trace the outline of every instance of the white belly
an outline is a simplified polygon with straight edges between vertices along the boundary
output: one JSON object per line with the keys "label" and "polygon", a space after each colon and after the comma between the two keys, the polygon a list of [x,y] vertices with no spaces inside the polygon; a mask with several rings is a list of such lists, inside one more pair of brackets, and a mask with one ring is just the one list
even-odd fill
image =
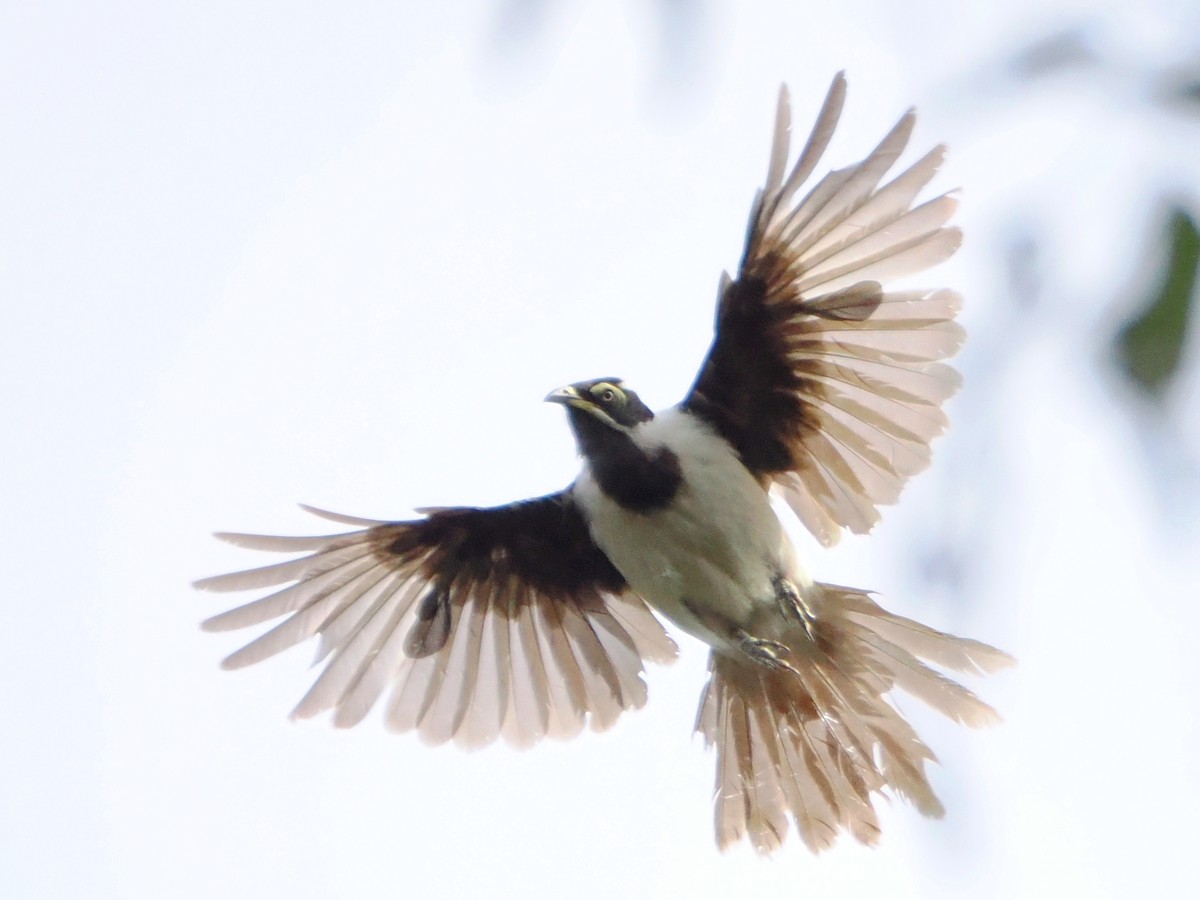
{"label": "white belly", "polygon": [[594,538],[635,592],[676,625],[714,647],[731,650],[736,644],[730,633],[737,628],[760,631],[759,621],[777,611],[774,580],[780,573],[796,581],[803,579],[790,544],[764,490],[756,482],[726,443],[700,422],[671,409],[643,426],[638,437],[649,445],[665,444],[679,456],[683,477],[679,493],[665,509],[645,513],[629,512],[604,495],[586,467],[575,484],[575,495],[587,513]]}

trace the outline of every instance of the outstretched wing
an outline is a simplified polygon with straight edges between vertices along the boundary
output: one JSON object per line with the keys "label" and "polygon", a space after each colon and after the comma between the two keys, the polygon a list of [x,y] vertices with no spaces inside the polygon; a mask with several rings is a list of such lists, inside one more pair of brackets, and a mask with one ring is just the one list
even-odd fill
{"label": "outstretched wing", "polygon": [[736,281],[722,276],[713,345],[683,406],[706,420],[736,448],[747,467],[765,482],[773,482],[811,532],[826,545],[835,543],[842,527],[864,534],[880,518],[876,506],[895,502],[906,480],[929,465],[929,443],[948,423],[939,406],[959,387],[958,373],[938,361],[956,353],[964,334],[954,321],[961,299],[949,290],[884,290],[881,280],[922,270],[948,259],[961,243],[960,230],[945,226],[957,203],[946,194],[914,207],[914,199],[939,168],[945,149],[939,145],[881,187],[881,181],[905,148],[916,118],[910,110],[863,161],[825,175],[802,199],[795,199],[828,145],[843,106],[846,87],[842,73],[837,74],[807,142],[786,178],[790,122],[788,94],[782,89],[767,180],[752,206],[745,251]]}
{"label": "outstretched wing", "polygon": [[417,730],[426,741],[482,746],[501,736],[521,747],[547,736],[570,737],[587,724],[597,731],[609,727],[623,710],[644,705],[643,660],[667,662],[677,654],[674,643],[594,542],[569,491],[495,508],[451,508],[426,511],[424,519],[389,523],[309,510],[322,517],[364,528],[343,534],[299,538],[220,533],[223,540],[252,549],[308,554],[298,559],[198,581],[203,590],[239,591],[295,582],[272,594],[207,620],[203,628],[214,631],[237,629],[284,617],[283,621],[225,660],[225,667],[236,668],[258,662],[315,635],[321,635],[318,659],[326,665],[293,714],[308,718],[332,708],[336,725],[346,727],[361,721],[388,687],[387,722],[398,731]]}

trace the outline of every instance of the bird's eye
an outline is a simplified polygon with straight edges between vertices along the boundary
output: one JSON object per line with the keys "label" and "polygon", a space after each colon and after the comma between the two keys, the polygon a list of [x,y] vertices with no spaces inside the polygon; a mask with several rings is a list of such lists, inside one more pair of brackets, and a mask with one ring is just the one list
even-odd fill
{"label": "bird's eye", "polygon": [[611,389],[605,389],[601,394],[601,400],[606,403],[612,402],[615,397],[615,392]]}

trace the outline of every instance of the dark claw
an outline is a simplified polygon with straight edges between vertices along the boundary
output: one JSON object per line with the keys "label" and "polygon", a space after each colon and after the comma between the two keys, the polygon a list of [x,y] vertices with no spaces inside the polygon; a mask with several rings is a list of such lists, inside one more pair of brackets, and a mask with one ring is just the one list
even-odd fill
{"label": "dark claw", "polygon": [[815,615],[793,583],[781,575],[777,575],[773,581],[777,603],[784,615],[802,624],[809,638],[815,641],[814,627],[816,620]]}
{"label": "dark claw", "polygon": [[752,637],[744,632],[739,631],[738,635],[741,649],[753,660],[775,670],[786,670],[798,675],[798,671],[787,661],[786,657],[790,652],[784,644],[774,641]]}

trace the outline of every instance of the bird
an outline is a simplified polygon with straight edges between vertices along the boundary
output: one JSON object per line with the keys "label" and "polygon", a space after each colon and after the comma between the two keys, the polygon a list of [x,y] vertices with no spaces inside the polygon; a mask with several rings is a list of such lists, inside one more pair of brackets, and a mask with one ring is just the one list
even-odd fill
{"label": "bird", "polygon": [[846,834],[869,846],[880,839],[877,799],[901,796],[927,817],[944,813],[924,766],[936,758],[894,704],[899,691],[970,727],[997,722],[996,710],[941,670],[988,674],[1014,662],[1006,653],[979,641],[952,635],[883,609],[868,591],[816,581],[807,572],[772,497],[778,497],[821,545],[870,531],[910,478],[930,465],[930,444],[949,424],[942,404],[959,389],[959,374],[944,361],[958,351],[965,333],[955,321],[962,300],[952,289],[886,288],[884,282],[940,264],[960,247],[954,191],[916,202],[944,160],[940,144],[885,181],[910,140],[916,117],[911,108],[862,161],[826,173],[802,194],[833,137],[847,94],[845,74],[836,74],[810,132],[790,168],[791,101],[785,84],[780,90],[765,185],[755,194],[737,274],[720,276],[713,341],[690,388],[679,404],[656,413],[617,376],[591,379],[554,390],[544,400],[563,406],[583,464],[576,480],[560,491],[495,507],[424,507],[408,520],[384,521],[303,508],[350,529],[315,537],[220,533],[216,537],[248,549],[290,554],[286,560],[195,582],[204,591],[272,591],[202,623],[211,632],[274,624],[222,663],[236,670],[317,637],[320,672],[292,714],[302,719],[330,712],[334,726],[353,727],[381,702],[389,728],[474,749],[502,739],[517,747],[609,728],[622,713],[647,703],[646,664],[672,662],[679,650],[661,619],[708,645],[709,662],[695,727],[715,753],[714,828],[720,850],[746,839],[760,855],[778,851],[792,829],[816,853]]}

